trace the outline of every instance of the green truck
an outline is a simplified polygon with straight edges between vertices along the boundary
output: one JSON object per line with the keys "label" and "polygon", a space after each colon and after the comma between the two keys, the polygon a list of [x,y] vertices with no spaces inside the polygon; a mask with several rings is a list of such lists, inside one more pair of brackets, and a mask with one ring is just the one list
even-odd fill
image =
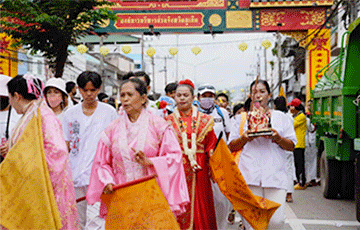
{"label": "green truck", "polygon": [[359,157],[360,145],[359,129],[360,129],[359,111],[360,101],[360,18],[359,18],[350,25],[348,31],[342,36],[342,44],[340,55],[324,68],[323,76],[316,85],[312,92],[313,102],[313,109],[312,122],[316,124],[317,128],[317,142],[320,158],[320,165],[321,185],[323,193],[326,198],[333,199],[339,198],[344,199],[356,199],[357,220],[360,221],[360,161]]}

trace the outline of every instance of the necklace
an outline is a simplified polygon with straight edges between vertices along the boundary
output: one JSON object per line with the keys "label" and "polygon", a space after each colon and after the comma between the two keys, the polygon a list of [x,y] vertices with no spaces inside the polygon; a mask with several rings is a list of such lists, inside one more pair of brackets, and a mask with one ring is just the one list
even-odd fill
{"label": "necklace", "polygon": [[195,171],[199,170],[202,168],[197,164],[196,157],[196,152],[197,148],[196,143],[196,133],[198,129],[199,125],[196,120],[197,112],[197,108],[193,106],[192,108],[192,112],[191,133],[191,149],[188,148],[188,140],[186,130],[183,119],[181,117],[178,108],[175,109],[174,113],[176,118],[179,122],[180,123],[179,128],[181,134],[184,151],[185,155],[189,158],[190,164],[194,172]]}

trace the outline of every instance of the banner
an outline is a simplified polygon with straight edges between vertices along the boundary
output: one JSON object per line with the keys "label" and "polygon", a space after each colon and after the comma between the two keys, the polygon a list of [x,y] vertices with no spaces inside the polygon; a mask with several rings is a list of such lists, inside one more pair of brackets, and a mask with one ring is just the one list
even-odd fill
{"label": "banner", "polygon": [[[307,43],[309,44],[308,49],[308,54],[309,72],[307,88],[307,99],[310,99],[310,90],[314,89],[315,85],[318,81],[315,75],[330,62],[331,54],[331,47],[330,40],[331,36],[330,29],[314,30],[316,29],[309,29],[308,34]],[[318,74],[319,80],[323,76],[324,72],[324,71]]]}
{"label": "banner", "polygon": [[38,109],[38,115],[33,117],[30,121],[16,144],[10,150],[5,159],[0,165],[0,224],[8,229],[58,229],[62,228],[60,216],[55,198],[47,164],[45,156],[40,111]]}
{"label": "banner", "polygon": [[121,185],[117,189],[117,186],[114,187],[115,192],[112,194],[102,194],[101,199],[106,205],[108,212],[107,214],[105,228],[108,229],[174,229],[180,229],[178,224],[154,176],[150,176]]}
{"label": "banner", "polygon": [[281,205],[277,203],[255,195],[250,190],[247,185],[224,140],[220,138],[219,142],[213,154],[210,159],[210,166],[213,174],[213,178],[217,183],[221,191],[229,200],[232,204],[234,209],[238,211],[249,223],[254,229],[266,229],[271,217],[279,206]]}

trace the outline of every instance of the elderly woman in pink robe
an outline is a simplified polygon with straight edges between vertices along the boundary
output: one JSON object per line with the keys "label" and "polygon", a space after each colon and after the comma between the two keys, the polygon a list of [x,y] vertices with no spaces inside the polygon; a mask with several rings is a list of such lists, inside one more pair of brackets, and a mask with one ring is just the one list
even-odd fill
{"label": "elderly woman in pink robe", "polygon": [[[112,122],[101,135],[93,165],[88,190],[86,197],[89,204],[93,204],[99,201],[102,193],[108,194],[113,192],[113,186],[138,179],[151,174],[157,174],[157,181],[169,205],[175,216],[179,215],[185,211],[185,205],[190,202],[187,188],[182,160],[182,152],[173,130],[170,125],[164,119],[153,114],[146,109],[147,98],[146,94],[147,92],[146,85],[138,79],[130,79],[123,82],[120,88],[120,99],[122,106],[119,118]],[[105,218],[107,211],[106,206],[102,202],[100,210],[100,216]]]}
{"label": "elderly woman in pink robe", "polygon": [[[43,83],[38,79],[26,74],[25,76],[19,75],[10,80],[7,85],[9,93],[9,99],[11,106],[15,109],[18,114],[23,114],[13,131],[9,141],[10,148],[16,144],[30,121],[36,115],[39,108],[40,108],[42,131],[43,135],[45,156],[49,172],[50,179],[61,220],[62,225],[62,229],[80,229],[80,225],[78,216],[74,189],[67,147],[62,134],[62,130],[60,122],[43,98]],[[34,226],[28,226],[30,230]],[[5,229],[2,225],[0,229]],[[36,218],[35,215],[30,218]]]}

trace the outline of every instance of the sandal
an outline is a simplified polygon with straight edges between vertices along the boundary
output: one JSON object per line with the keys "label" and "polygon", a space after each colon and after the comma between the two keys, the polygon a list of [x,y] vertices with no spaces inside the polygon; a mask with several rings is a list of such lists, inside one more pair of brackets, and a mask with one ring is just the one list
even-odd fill
{"label": "sandal", "polygon": [[227,220],[228,224],[233,225],[235,221],[235,210],[231,210],[228,215]]}
{"label": "sandal", "polygon": [[286,202],[289,203],[293,203],[293,199],[291,194],[287,194],[286,197]]}

